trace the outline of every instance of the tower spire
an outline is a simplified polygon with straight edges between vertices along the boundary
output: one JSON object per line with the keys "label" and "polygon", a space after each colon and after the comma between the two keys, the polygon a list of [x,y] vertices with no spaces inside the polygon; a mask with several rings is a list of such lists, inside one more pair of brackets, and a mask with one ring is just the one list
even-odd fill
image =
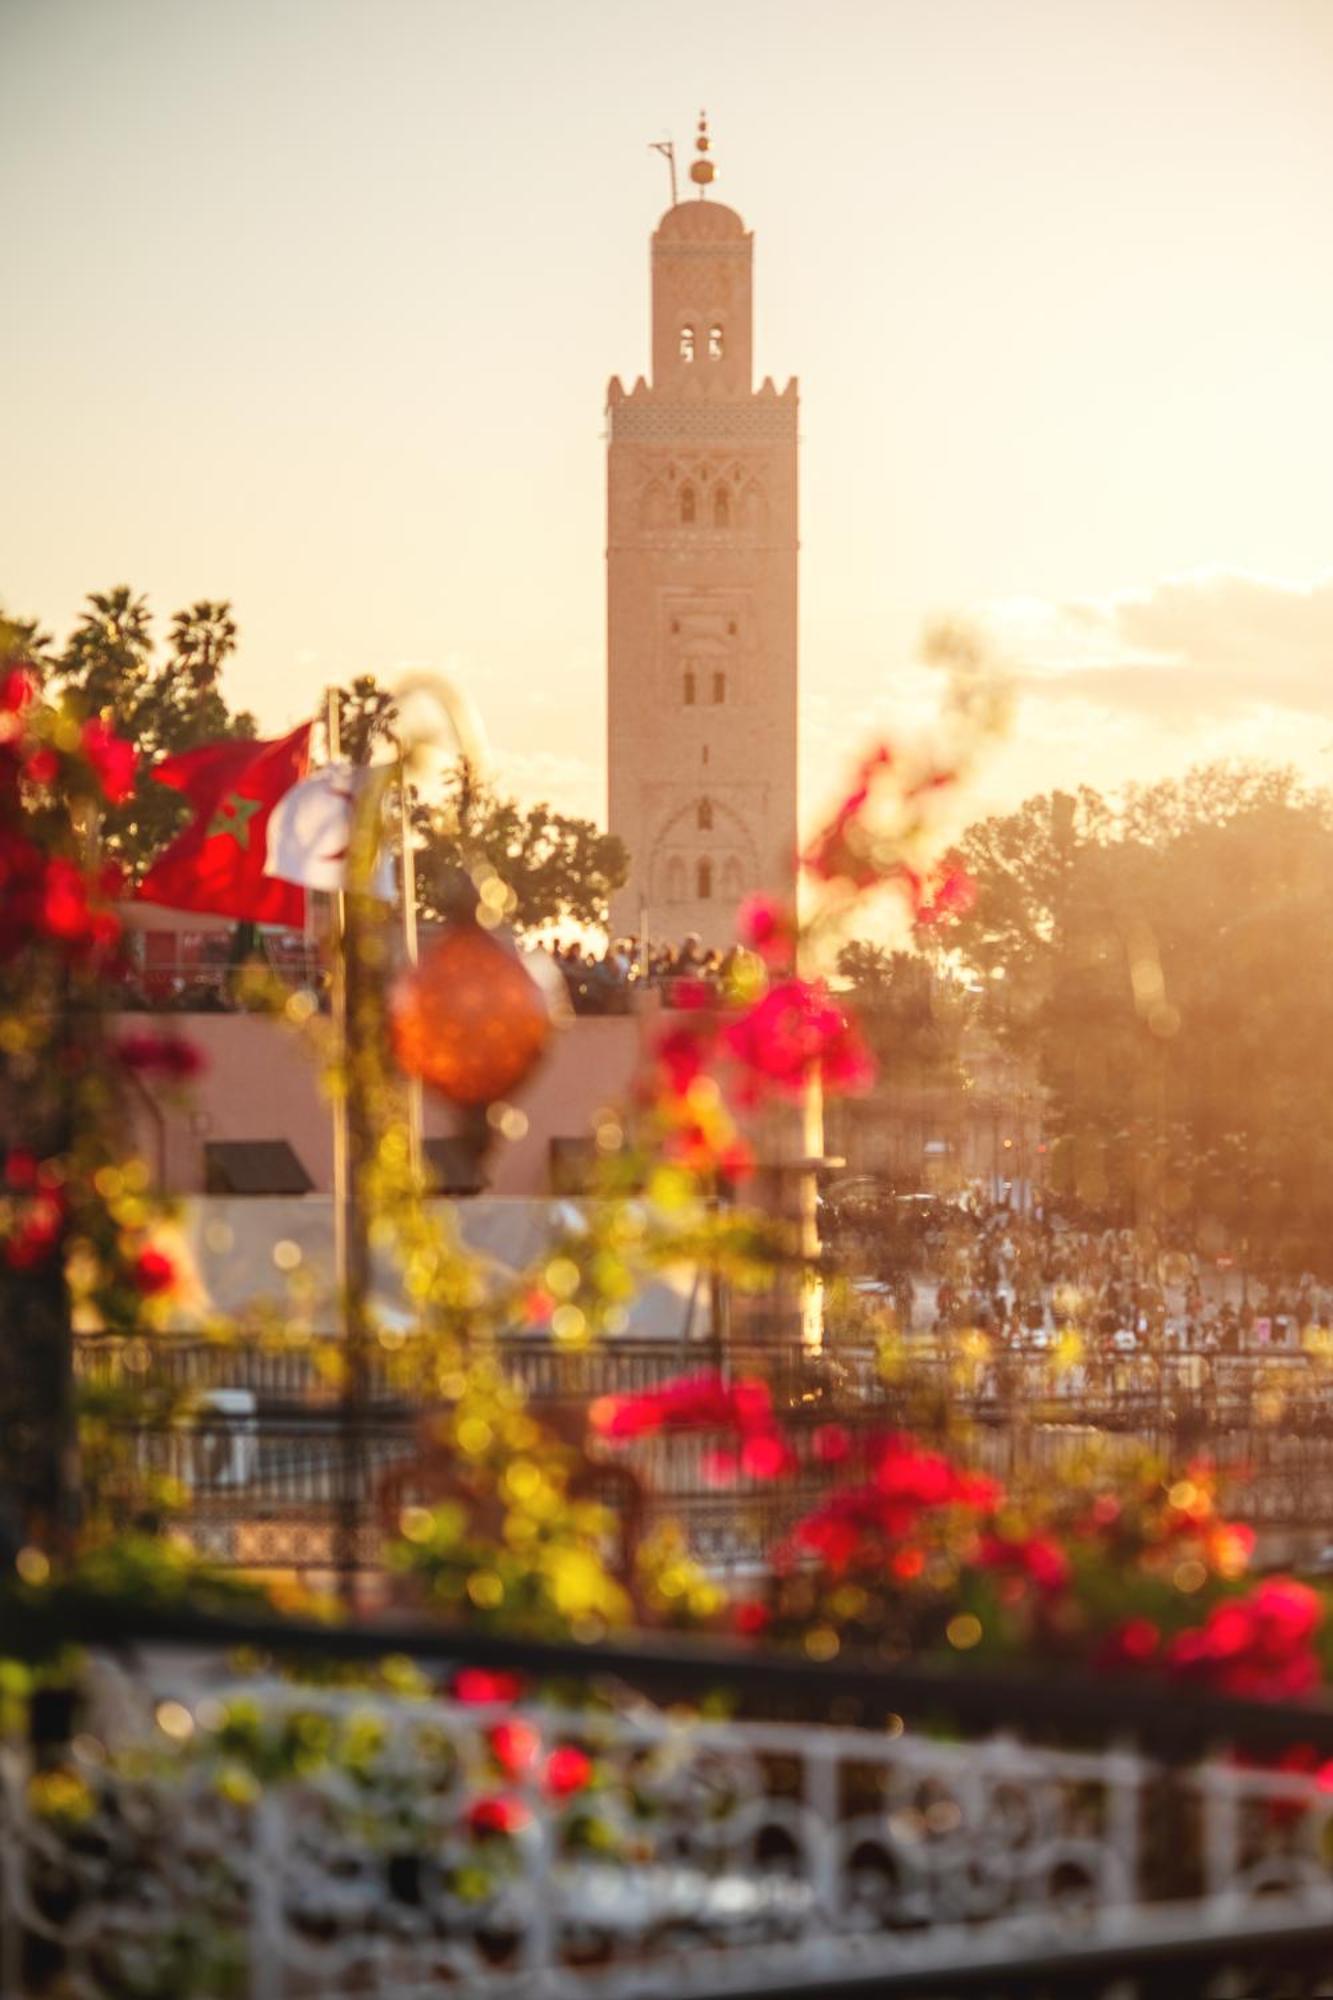
{"label": "tower spire", "polygon": [[716,167],[710,156],[711,146],[706,111],[700,110],[695,146],[697,156],[690,166],[690,178],[698,186],[700,199],[704,198],[708,188],[716,177]]}

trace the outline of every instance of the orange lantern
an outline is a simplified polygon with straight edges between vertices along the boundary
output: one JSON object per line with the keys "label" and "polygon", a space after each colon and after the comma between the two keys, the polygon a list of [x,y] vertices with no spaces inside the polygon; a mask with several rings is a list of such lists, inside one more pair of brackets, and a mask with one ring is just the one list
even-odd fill
{"label": "orange lantern", "polygon": [[512,944],[467,917],[451,922],[414,968],[401,975],[391,995],[390,1020],[394,1051],[402,1070],[435,1088],[457,1106],[480,1107],[504,1098],[524,1082],[547,1048],[553,1026],[551,1002]]}

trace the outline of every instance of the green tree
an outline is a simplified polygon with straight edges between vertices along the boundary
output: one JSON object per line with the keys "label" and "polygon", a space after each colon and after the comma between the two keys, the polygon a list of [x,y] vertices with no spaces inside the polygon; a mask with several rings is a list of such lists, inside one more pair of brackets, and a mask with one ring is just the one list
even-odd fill
{"label": "green tree", "polygon": [[952,941],[977,980],[990,1027],[1033,1063],[1047,1091],[1057,1180],[1115,1218],[1157,1226],[1212,1217],[1266,1252],[1311,1258],[1333,1219],[1333,1146],[1326,1114],[1333,1068],[1333,803],[1286,772],[1246,766],[1208,766],[1169,783],[1131,789],[1118,804],[1087,793],[1030,800],[1018,811],[970,830],[963,855],[978,884],[977,908],[956,927]]}
{"label": "green tree", "polygon": [[514,899],[508,918],[517,931],[526,932],[566,923],[591,925],[605,923],[610,894],[626,880],[629,859],[622,842],[586,819],[560,814],[545,803],[527,806],[496,792],[465,758],[452,769],[440,800],[421,805],[417,813],[419,906],[424,917],[440,918],[454,908],[466,870],[487,864],[506,883]]}
{"label": "green tree", "polygon": [[135,793],[122,805],[107,809],[101,833],[105,847],[134,877],[142,873],[154,855],[189,821],[189,804],[151,778],[152,767],[159,759],[226,737],[253,738],[256,726],[252,714],[232,711],[222,690],[222,669],[237,645],[237,630],[228,602],[204,600],[175,613],[159,660],[147,600],[122,587],[93,595],[61,654],[51,658],[47,679],[52,692],[63,696],[84,717],[100,716],[136,747],[140,761]]}
{"label": "green tree", "polygon": [[[606,922],[610,894],[628,878],[628,856],[622,842],[585,819],[556,812],[547,802],[526,806],[496,790],[465,756],[453,765],[436,797],[419,800],[416,809],[418,909],[425,920],[442,920],[473,896],[469,872],[480,864],[492,870],[506,883],[514,899],[507,918],[518,932],[531,932],[562,924],[595,925]],[[353,761],[364,762],[393,737],[394,698],[367,674],[339,691],[341,751]]]}

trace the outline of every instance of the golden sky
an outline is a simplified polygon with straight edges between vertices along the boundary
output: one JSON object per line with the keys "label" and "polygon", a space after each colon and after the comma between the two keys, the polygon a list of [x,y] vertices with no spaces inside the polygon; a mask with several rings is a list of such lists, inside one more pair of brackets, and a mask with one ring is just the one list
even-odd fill
{"label": "golden sky", "polygon": [[580,810],[603,811],[603,402],[607,378],[647,367],[647,238],[666,200],[665,168],[647,142],[673,132],[683,148],[707,103],[725,198],[757,232],[757,371],[802,378],[802,634],[804,794],[813,807],[862,740],[930,697],[911,652],[925,619],[946,611],[984,618],[1020,674],[1017,731],[991,769],[990,800],[1057,782],[1112,783],[1225,751],[1292,756],[1333,777],[1333,0],[723,0],[691,8],[608,0],[0,0],[0,211],[9,284],[0,330],[0,602],[64,633],[85,591],[129,581],[164,615],[201,595],[230,597],[243,633],[231,689],[276,730],[306,714],[330,679],[432,664],[466,683],[512,783]]}

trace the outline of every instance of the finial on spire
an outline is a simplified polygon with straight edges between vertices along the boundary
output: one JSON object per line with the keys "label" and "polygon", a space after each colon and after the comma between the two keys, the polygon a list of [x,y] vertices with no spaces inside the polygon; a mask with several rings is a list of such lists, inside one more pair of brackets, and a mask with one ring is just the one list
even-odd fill
{"label": "finial on spire", "polygon": [[716,166],[709,156],[711,148],[706,111],[700,111],[695,146],[698,157],[690,165],[690,178],[698,186],[700,198],[704,197],[709,186],[716,177]]}

